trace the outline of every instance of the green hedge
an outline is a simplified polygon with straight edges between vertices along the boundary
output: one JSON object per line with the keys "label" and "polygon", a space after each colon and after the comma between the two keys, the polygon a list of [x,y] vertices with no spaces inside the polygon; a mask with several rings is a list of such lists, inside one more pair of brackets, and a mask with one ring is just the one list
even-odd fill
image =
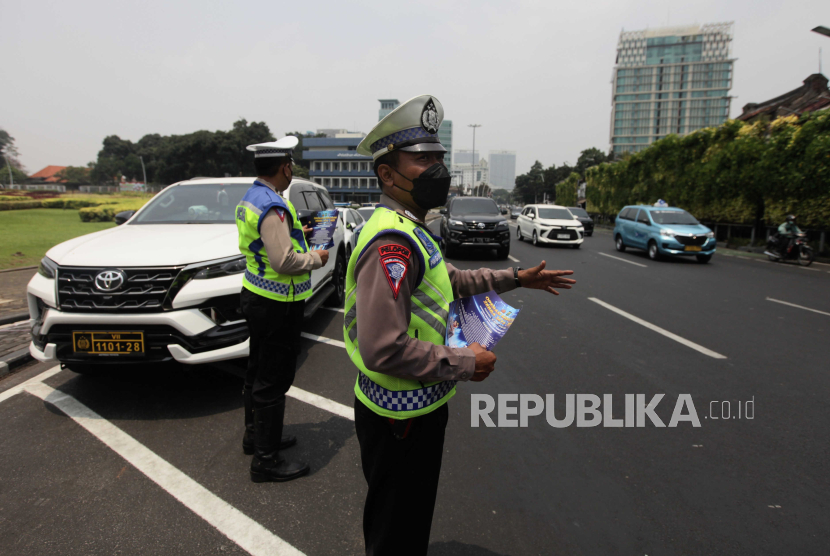
{"label": "green hedge", "polygon": [[90,207],[82,208],[78,211],[80,218],[83,222],[109,222],[114,220],[115,215],[123,211],[132,210],[137,210],[145,204],[145,200],[135,200],[137,201],[113,205],[103,205],[95,207]]}
{"label": "green hedge", "polygon": [[55,198],[42,201],[42,208],[51,208],[73,210],[90,207],[94,207],[111,204],[117,204],[120,200],[103,201],[78,198]]}
{"label": "green hedge", "polygon": [[41,201],[31,200],[20,202],[17,201],[11,202],[3,200],[0,200],[0,211],[11,210],[17,210],[39,208],[43,205]]}
{"label": "green hedge", "polygon": [[34,200],[31,197],[23,195],[15,196],[6,196],[0,195],[0,202],[22,202]]}

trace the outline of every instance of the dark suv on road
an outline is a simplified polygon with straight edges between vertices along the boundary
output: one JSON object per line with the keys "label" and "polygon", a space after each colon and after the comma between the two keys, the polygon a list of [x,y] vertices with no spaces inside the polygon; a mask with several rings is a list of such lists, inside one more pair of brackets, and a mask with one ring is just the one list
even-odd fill
{"label": "dark suv on road", "polygon": [[501,214],[498,206],[492,199],[481,197],[455,197],[450,200],[447,208],[441,210],[442,217],[440,232],[443,237],[447,257],[453,257],[459,248],[486,247],[496,248],[498,258],[504,259],[508,258],[510,247],[510,234],[507,220]]}
{"label": "dark suv on road", "polygon": [[594,222],[585,209],[578,207],[567,207],[574,216],[583,226],[584,231],[584,235],[588,237],[592,236],[594,228]]}

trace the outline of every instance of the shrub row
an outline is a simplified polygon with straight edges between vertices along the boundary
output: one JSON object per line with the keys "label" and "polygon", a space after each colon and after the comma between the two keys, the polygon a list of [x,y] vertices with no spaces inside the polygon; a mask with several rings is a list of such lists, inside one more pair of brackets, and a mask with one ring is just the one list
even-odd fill
{"label": "shrub row", "polygon": [[83,222],[110,222],[114,220],[115,215],[123,211],[132,210],[137,210],[145,204],[145,200],[136,200],[136,201],[113,205],[103,205],[99,206],[82,208],[78,211],[80,218]]}
{"label": "shrub row", "polygon": [[0,203],[0,211],[11,210],[16,210],[29,209],[40,208],[42,204],[42,201],[30,200],[22,202],[11,202],[2,200]]}
{"label": "shrub row", "polygon": [[120,200],[103,201],[78,198],[54,198],[42,201],[43,208],[51,208],[75,210],[88,207],[95,207],[107,204],[116,204]]}

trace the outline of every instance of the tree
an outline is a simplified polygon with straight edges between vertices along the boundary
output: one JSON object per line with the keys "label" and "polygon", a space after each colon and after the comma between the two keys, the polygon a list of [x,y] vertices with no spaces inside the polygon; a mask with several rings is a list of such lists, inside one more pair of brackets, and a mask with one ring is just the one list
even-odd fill
{"label": "tree", "polygon": [[[9,185],[13,179],[14,184],[21,183],[28,178],[25,169],[18,159],[19,153],[15,145],[15,140],[4,129],[0,128],[0,168],[0,184]],[[11,171],[11,176],[8,172]]]}
{"label": "tree", "polygon": [[590,148],[582,151],[577,161],[575,170],[583,179],[587,169],[605,162],[609,162],[613,155],[606,156],[604,152],[596,148]]}
{"label": "tree", "polygon": [[78,167],[68,166],[56,174],[56,177],[69,185],[88,184],[90,181],[91,167]]}

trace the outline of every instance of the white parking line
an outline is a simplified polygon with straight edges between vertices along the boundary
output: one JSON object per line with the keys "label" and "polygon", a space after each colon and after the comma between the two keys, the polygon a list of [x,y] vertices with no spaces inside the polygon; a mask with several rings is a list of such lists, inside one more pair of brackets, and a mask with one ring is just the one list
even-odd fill
{"label": "white parking line", "polygon": [[344,309],[343,308],[329,307],[321,307],[324,309],[337,312],[344,313]]}
{"label": "white parking line", "polygon": [[301,401],[350,420],[354,420],[354,412],[353,408],[347,406],[334,401],[293,386],[288,390],[287,395]]}
{"label": "white parking line", "polygon": [[596,298],[592,297],[588,299],[608,309],[645,327],[706,355],[716,359],[726,359],[726,356],[720,354],[706,348],[650,323],[626,312]]}
{"label": "white parking line", "polygon": [[56,366],[46,371],[45,371],[26,381],[1,393],[0,394],[0,403],[13,396],[21,392],[26,387],[32,384],[41,382],[62,371],[61,370],[60,366]]}
{"label": "white parking line", "polygon": [[806,307],[791,303],[767,297],[766,300],[793,307],[809,311],[828,316],[830,316],[830,313]]}
{"label": "white parking line", "polygon": [[602,252],[598,252],[598,254],[614,259],[620,261],[637,266],[645,268],[647,268],[647,265],[642,264],[631,261],[618,257],[610,255],[607,254]]}
{"label": "white parking line", "polygon": [[35,383],[27,386],[25,390],[55,406],[184,505],[250,554],[255,555],[304,556],[301,552],[211,492],[117,427],[71,396],[56,390],[42,383]]}
{"label": "white parking line", "polygon": [[508,259],[512,261],[517,263],[521,261],[520,260],[516,258],[511,255],[508,255]]}
{"label": "white parking line", "polygon": [[324,337],[302,332],[301,336],[308,339],[322,343],[336,346],[337,347],[345,348],[346,347],[344,342]]}

